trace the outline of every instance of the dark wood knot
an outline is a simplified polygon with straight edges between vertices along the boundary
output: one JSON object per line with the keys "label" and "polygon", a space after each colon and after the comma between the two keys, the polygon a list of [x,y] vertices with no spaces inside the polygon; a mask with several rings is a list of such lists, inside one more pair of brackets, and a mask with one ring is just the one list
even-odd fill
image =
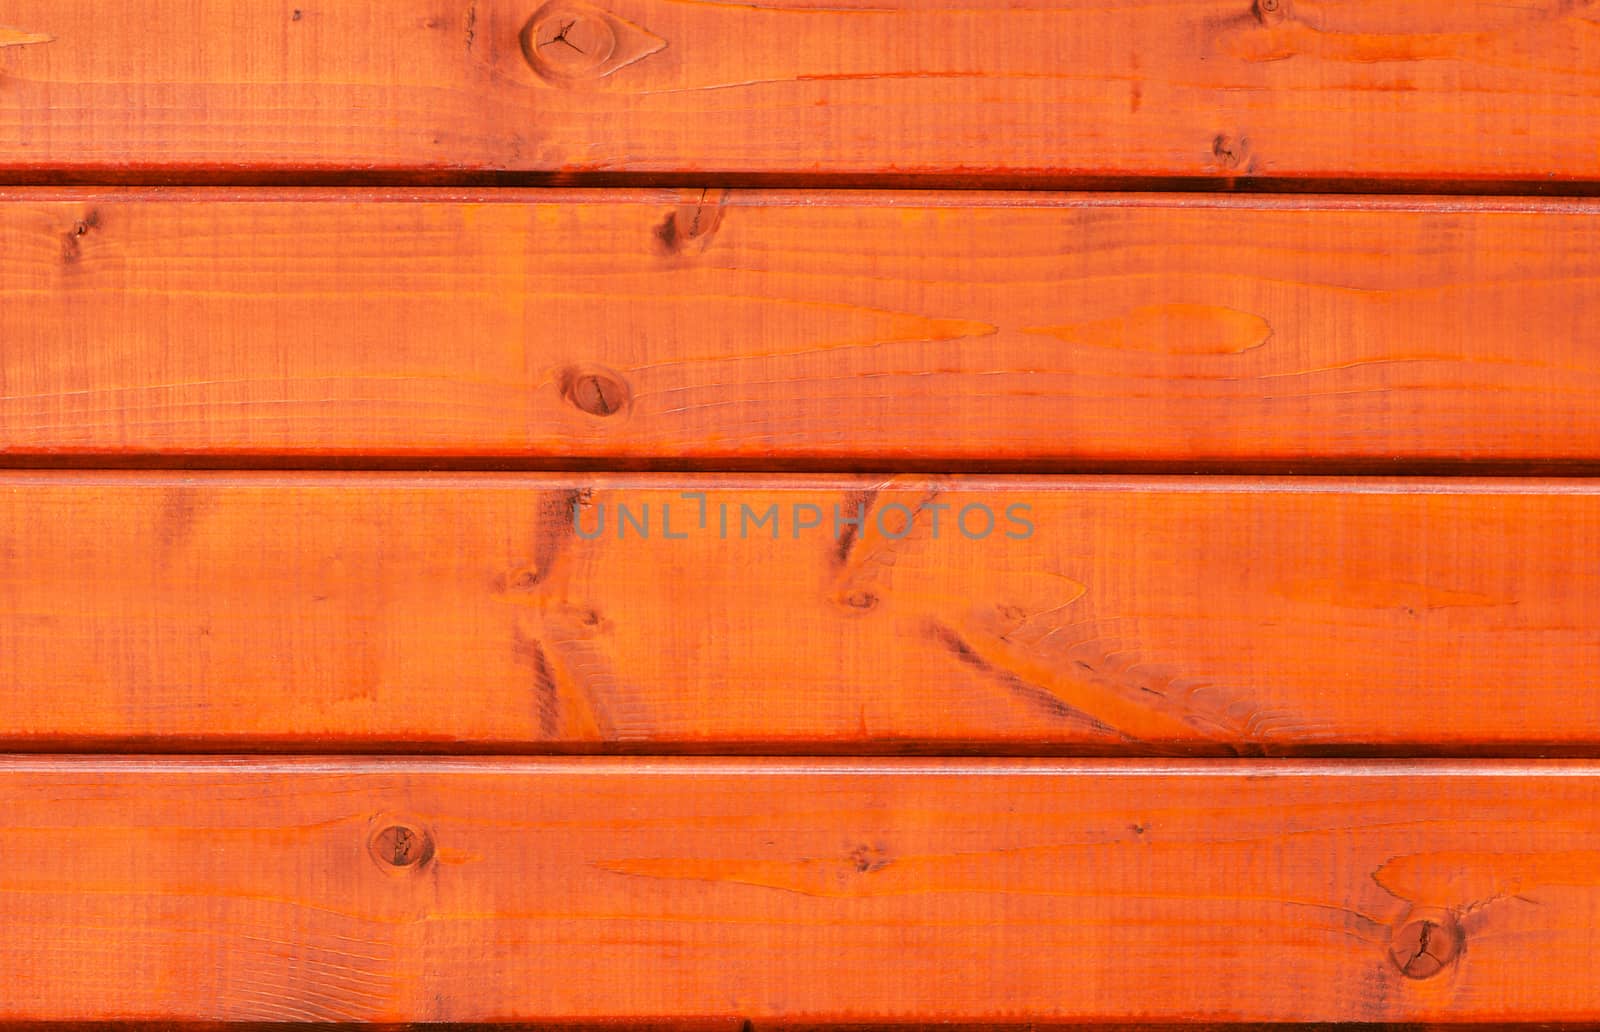
{"label": "dark wood knot", "polygon": [[419,868],[426,865],[432,858],[434,849],[432,837],[420,827],[412,823],[386,820],[382,820],[369,839],[368,848],[372,857],[382,868],[403,870]]}
{"label": "dark wood knot", "polygon": [[603,418],[613,416],[625,410],[630,404],[631,394],[625,381],[618,375],[608,370],[595,367],[572,367],[562,373],[560,385],[561,394],[570,403],[587,414]]}
{"label": "dark wood knot", "polygon": [[522,50],[530,66],[545,79],[557,85],[569,85],[602,78],[665,47],[665,40],[603,9],[579,0],[553,0],[537,10],[525,25],[521,37]]}
{"label": "dark wood knot", "polygon": [[1464,934],[1454,915],[1443,909],[1426,908],[1413,911],[1393,932],[1390,945],[1390,957],[1404,976],[1414,979],[1425,979],[1437,975],[1456,960],[1464,943]]}

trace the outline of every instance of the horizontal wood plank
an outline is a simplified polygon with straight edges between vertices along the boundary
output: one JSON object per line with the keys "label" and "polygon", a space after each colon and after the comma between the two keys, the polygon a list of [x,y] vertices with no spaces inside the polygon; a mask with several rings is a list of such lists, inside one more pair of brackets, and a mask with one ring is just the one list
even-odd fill
{"label": "horizontal wood plank", "polygon": [[1593,978],[1600,895],[1600,775],[1593,766],[1067,765],[1046,762],[421,760],[195,761],[11,759],[0,762],[6,861],[0,868],[1,1018],[373,1021],[740,1017],[759,1027],[779,1020],[946,1020],[1522,1021],[1600,1019],[1600,980]]}
{"label": "horizontal wood plank", "polygon": [[911,749],[1151,753],[1545,750],[1591,755],[1600,741],[1600,712],[1584,700],[1600,655],[1600,490],[1595,481],[526,475],[9,473],[0,483],[0,738],[8,748],[381,748],[766,750],[812,752]]}
{"label": "horizontal wood plank", "polygon": [[1163,0],[1145,5],[1089,0],[780,0],[751,4],[657,0],[410,0],[378,6],[354,0],[308,0],[176,5],[155,0],[11,0],[0,33],[0,174],[59,171],[113,176],[345,170],[362,176],[394,170],[443,177],[506,171],[549,175],[940,176],[977,183],[1043,177],[1321,178],[1594,181],[1600,162],[1600,94],[1592,71],[1600,48],[1600,9],[1583,0],[1468,5],[1445,0]]}
{"label": "horizontal wood plank", "polygon": [[20,191],[0,198],[0,461],[299,461],[477,459],[569,466],[602,463],[814,469],[1087,469],[1434,472],[1478,464],[1594,465],[1600,456],[1600,212],[1593,203],[878,193],[516,192],[471,194]]}

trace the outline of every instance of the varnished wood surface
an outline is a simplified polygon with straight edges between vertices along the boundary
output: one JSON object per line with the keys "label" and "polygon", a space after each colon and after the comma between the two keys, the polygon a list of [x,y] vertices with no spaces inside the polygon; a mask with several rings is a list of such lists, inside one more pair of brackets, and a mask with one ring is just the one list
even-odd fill
{"label": "varnished wood surface", "polygon": [[[1157,3],[894,0],[436,0],[189,3],[14,0],[0,8],[0,743],[0,1024],[144,1021],[144,1028],[513,1027],[718,1029],[1134,1025],[1196,1028],[1291,1022],[1600,1022],[1600,764],[1514,757],[1600,757],[1600,481],[1578,479],[1137,477],[1130,472],[1577,473],[1600,471],[1600,210],[1595,201],[1459,197],[1600,189],[1600,6],[1588,0],[1161,0]],[[1457,197],[1268,196],[1277,191],[1411,190]],[[996,193],[1008,188],[1195,189],[1193,194]],[[821,186],[940,187],[952,192],[818,191]]]}
{"label": "varnished wood surface", "polygon": [[944,3],[933,0],[775,0],[771,2],[416,0],[376,5],[354,0],[303,0],[175,5],[157,0],[12,0],[0,18],[0,174],[203,175],[414,172],[439,177],[501,170],[549,175],[940,176],[976,183],[1041,177],[1179,177],[1225,183],[1273,178],[1552,183],[1595,180],[1600,161],[1600,99],[1593,73],[1600,46],[1600,12],[1587,0],[1534,0],[1519,4],[1464,4],[1443,0],[1175,0],[1140,5],[1092,0]]}
{"label": "varnished wood surface", "polygon": [[[46,758],[0,761],[0,795],[7,813],[0,881],[1,1018],[375,1021],[627,1017],[781,1020],[1356,1020],[1600,1019],[1594,955],[1600,907],[1600,778],[1592,766],[1080,764],[1033,762],[448,760],[175,761]],[[1405,945],[1429,925],[1424,949]]]}
{"label": "varnished wood surface", "polygon": [[0,737],[9,748],[381,748],[841,752],[886,750],[1249,753],[1548,751],[1591,756],[1600,740],[1600,714],[1585,702],[1600,645],[1600,490],[1591,481],[1183,478],[923,478],[618,475],[7,473],[0,484]]}
{"label": "varnished wood surface", "polygon": [[834,192],[570,191],[441,192],[17,191],[0,195],[0,457],[17,462],[447,460],[812,469],[1250,469],[1416,472],[1478,464],[1592,464],[1600,460],[1600,219],[1592,202]]}

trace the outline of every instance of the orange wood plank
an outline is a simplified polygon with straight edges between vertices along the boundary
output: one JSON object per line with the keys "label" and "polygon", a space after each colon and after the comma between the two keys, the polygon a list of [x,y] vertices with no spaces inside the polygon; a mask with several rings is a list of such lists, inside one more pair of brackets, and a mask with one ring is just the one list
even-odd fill
{"label": "orange wood plank", "polygon": [[1446,480],[765,477],[303,474],[8,473],[0,483],[0,738],[8,748],[383,748],[873,751],[911,749],[1150,753],[1540,750],[1593,755],[1600,740],[1600,712],[1583,700],[1600,661],[1600,489],[1594,481]]}
{"label": "orange wood plank", "polygon": [[1460,4],[1445,0],[1172,0],[1141,5],[1091,0],[846,0],[780,0],[751,4],[657,0],[411,0],[381,5],[345,0],[170,5],[160,0],[10,0],[0,35],[0,171],[76,170],[90,174],[336,170],[414,170],[441,176],[504,170],[551,174],[936,175],[976,182],[1008,177],[1147,176],[1211,179],[1287,178],[1593,180],[1600,165],[1600,96],[1592,73],[1600,50],[1600,17],[1591,3]]}
{"label": "orange wood plank", "polygon": [[940,194],[623,192],[387,193],[74,192],[22,190],[0,195],[0,445],[9,461],[109,457],[491,458],[538,463],[729,464],[741,468],[1110,468],[1121,462],[1177,471],[1229,467],[1423,472],[1471,463],[1594,463],[1600,459],[1600,210],[1593,203]]}
{"label": "orange wood plank", "polygon": [[1593,766],[1061,764],[1057,762],[417,760],[181,761],[10,758],[0,763],[6,849],[0,877],[1,1018],[331,1021],[466,1021],[548,1018],[739,1017],[759,1028],[780,1020],[940,1020],[1527,1021],[1600,1019],[1600,980],[1593,979],[1600,892],[1600,775]]}

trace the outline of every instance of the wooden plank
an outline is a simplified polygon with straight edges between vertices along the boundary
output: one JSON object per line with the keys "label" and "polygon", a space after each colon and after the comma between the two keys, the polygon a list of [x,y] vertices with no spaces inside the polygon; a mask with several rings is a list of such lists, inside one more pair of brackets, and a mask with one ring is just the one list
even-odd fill
{"label": "wooden plank", "polygon": [[1134,5],[1096,0],[847,0],[775,0],[768,2],[417,0],[377,6],[353,0],[316,0],[175,6],[157,0],[11,0],[0,33],[0,172],[72,170],[91,175],[206,173],[409,170],[441,177],[506,170],[570,177],[620,174],[939,176],[977,183],[1031,177],[1155,176],[1221,180],[1276,178],[1594,180],[1600,160],[1600,97],[1592,74],[1600,17],[1592,3],[1552,0],[1506,5],[1460,4],[1445,0],[1174,0]]}
{"label": "wooden plank", "polygon": [[0,871],[2,1018],[377,1021],[736,1017],[753,1022],[843,1020],[1592,1021],[1600,1017],[1594,929],[1600,918],[1600,775],[1593,766],[1063,764],[1059,762],[417,760],[197,761],[7,759],[0,764],[6,848]]}
{"label": "wooden plank", "polygon": [[0,738],[7,748],[386,748],[877,751],[901,749],[1221,753],[1554,751],[1589,756],[1600,742],[1600,710],[1583,703],[1600,651],[1600,485],[1593,481],[1253,479],[579,476],[575,475],[9,473],[0,478]]}
{"label": "wooden plank", "polygon": [[21,190],[0,195],[0,440],[8,462],[157,457],[220,461],[478,458],[569,467],[593,462],[795,468],[1212,469],[1432,472],[1472,463],[1595,464],[1600,458],[1600,208],[1589,202],[1143,198],[1059,195],[639,192],[102,192]]}

